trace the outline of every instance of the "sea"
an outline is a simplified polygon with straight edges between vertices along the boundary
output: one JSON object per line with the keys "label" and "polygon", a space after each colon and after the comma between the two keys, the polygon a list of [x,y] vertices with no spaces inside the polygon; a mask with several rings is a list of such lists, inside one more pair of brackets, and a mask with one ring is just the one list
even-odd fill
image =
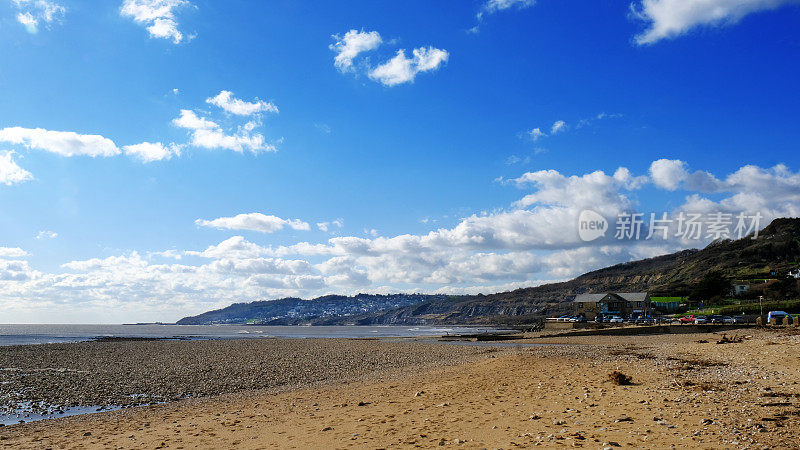
{"label": "sea", "polygon": [[105,338],[140,338],[197,340],[222,339],[306,338],[396,338],[503,332],[507,330],[489,327],[441,326],[267,326],[245,325],[173,325],[151,324],[119,325],[41,324],[0,324],[0,346],[77,342]]}

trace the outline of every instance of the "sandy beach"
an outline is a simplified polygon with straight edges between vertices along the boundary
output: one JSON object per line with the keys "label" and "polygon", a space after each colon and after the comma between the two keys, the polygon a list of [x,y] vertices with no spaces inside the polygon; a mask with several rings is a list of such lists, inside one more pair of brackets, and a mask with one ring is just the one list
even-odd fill
{"label": "sandy beach", "polygon": [[[405,354],[388,366],[366,371],[362,366],[319,379],[313,376],[292,385],[239,389],[224,393],[142,407],[4,427],[0,429],[2,445],[23,448],[381,448],[458,446],[463,448],[568,447],[607,448],[795,448],[800,447],[799,334],[788,331],[753,330],[727,334],[745,338],[741,342],[717,344],[723,333],[609,337],[532,338],[524,342],[553,345],[493,349],[436,344],[348,341],[299,343],[329,356],[349,346],[380,361]],[[608,377],[615,370],[630,378],[630,384],[617,385]],[[134,347],[182,343],[127,343]],[[246,342],[239,341],[227,344],[235,347]]]}

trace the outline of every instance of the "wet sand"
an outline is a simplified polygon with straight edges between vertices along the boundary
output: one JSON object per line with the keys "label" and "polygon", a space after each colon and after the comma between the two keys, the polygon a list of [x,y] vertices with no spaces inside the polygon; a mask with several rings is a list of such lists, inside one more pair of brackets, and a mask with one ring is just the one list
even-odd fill
{"label": "wet sand", "polygon": [[[463,363],[444,367],[434,364],[374,372],[369,376],[276,392],[253,390],[125,410],[60,419],[0,428],[0,444],[26,448],[367,448],[456,446],[466,448],[564,447],[627,448],[800,448],[800,335],[784,332],[749,330],[750,337],[739,343],[716,344],[722,333],[654,336],[554,338],[534,341],[563,345],[506,350],[470,356]],[[608,377],[615,370],[631,377],[633,385],[615,385]],[[465,348],[440,345],[444,353]]]}

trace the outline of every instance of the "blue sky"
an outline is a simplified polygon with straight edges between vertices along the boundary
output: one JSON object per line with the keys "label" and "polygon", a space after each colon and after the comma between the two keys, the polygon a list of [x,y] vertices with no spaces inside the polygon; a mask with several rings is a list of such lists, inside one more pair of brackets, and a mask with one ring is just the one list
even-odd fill
{"label": "blue sky", "polygon": [[[123,0],[103,3],[62,0],[1,0],[0,5],[0,249],[0,311],[8,322],[117,322],[172,319],[235,301],[354,292],[490,292],[567,278],[608,264],[706,244],[676,239],[660,242],[579,242],[575,224],[579,211],[591,207],[610,219],[622,211],[758,213],[769,218],[798,215],[798,139],[799,3],[779,0],[602,2],[503,0],[452,2],[354,2]],[[192,113],[194,128],[176,123],[183,110]],[[345,63],[337,55],[360,45],[363,49]],[[135,149],[155,151],[145,163]]]}

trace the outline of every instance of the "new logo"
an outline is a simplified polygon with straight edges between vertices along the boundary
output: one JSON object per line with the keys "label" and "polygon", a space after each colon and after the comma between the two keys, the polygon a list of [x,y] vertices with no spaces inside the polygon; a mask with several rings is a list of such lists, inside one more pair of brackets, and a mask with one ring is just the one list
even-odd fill
{"label": "new logo", "polygon": [[583,210],[580,214],[578,220],[578,230],[580,239],[586,242],[593,241],[604,236],[608,229],[608,222],[603,216],[596,212],[591,210]]}

